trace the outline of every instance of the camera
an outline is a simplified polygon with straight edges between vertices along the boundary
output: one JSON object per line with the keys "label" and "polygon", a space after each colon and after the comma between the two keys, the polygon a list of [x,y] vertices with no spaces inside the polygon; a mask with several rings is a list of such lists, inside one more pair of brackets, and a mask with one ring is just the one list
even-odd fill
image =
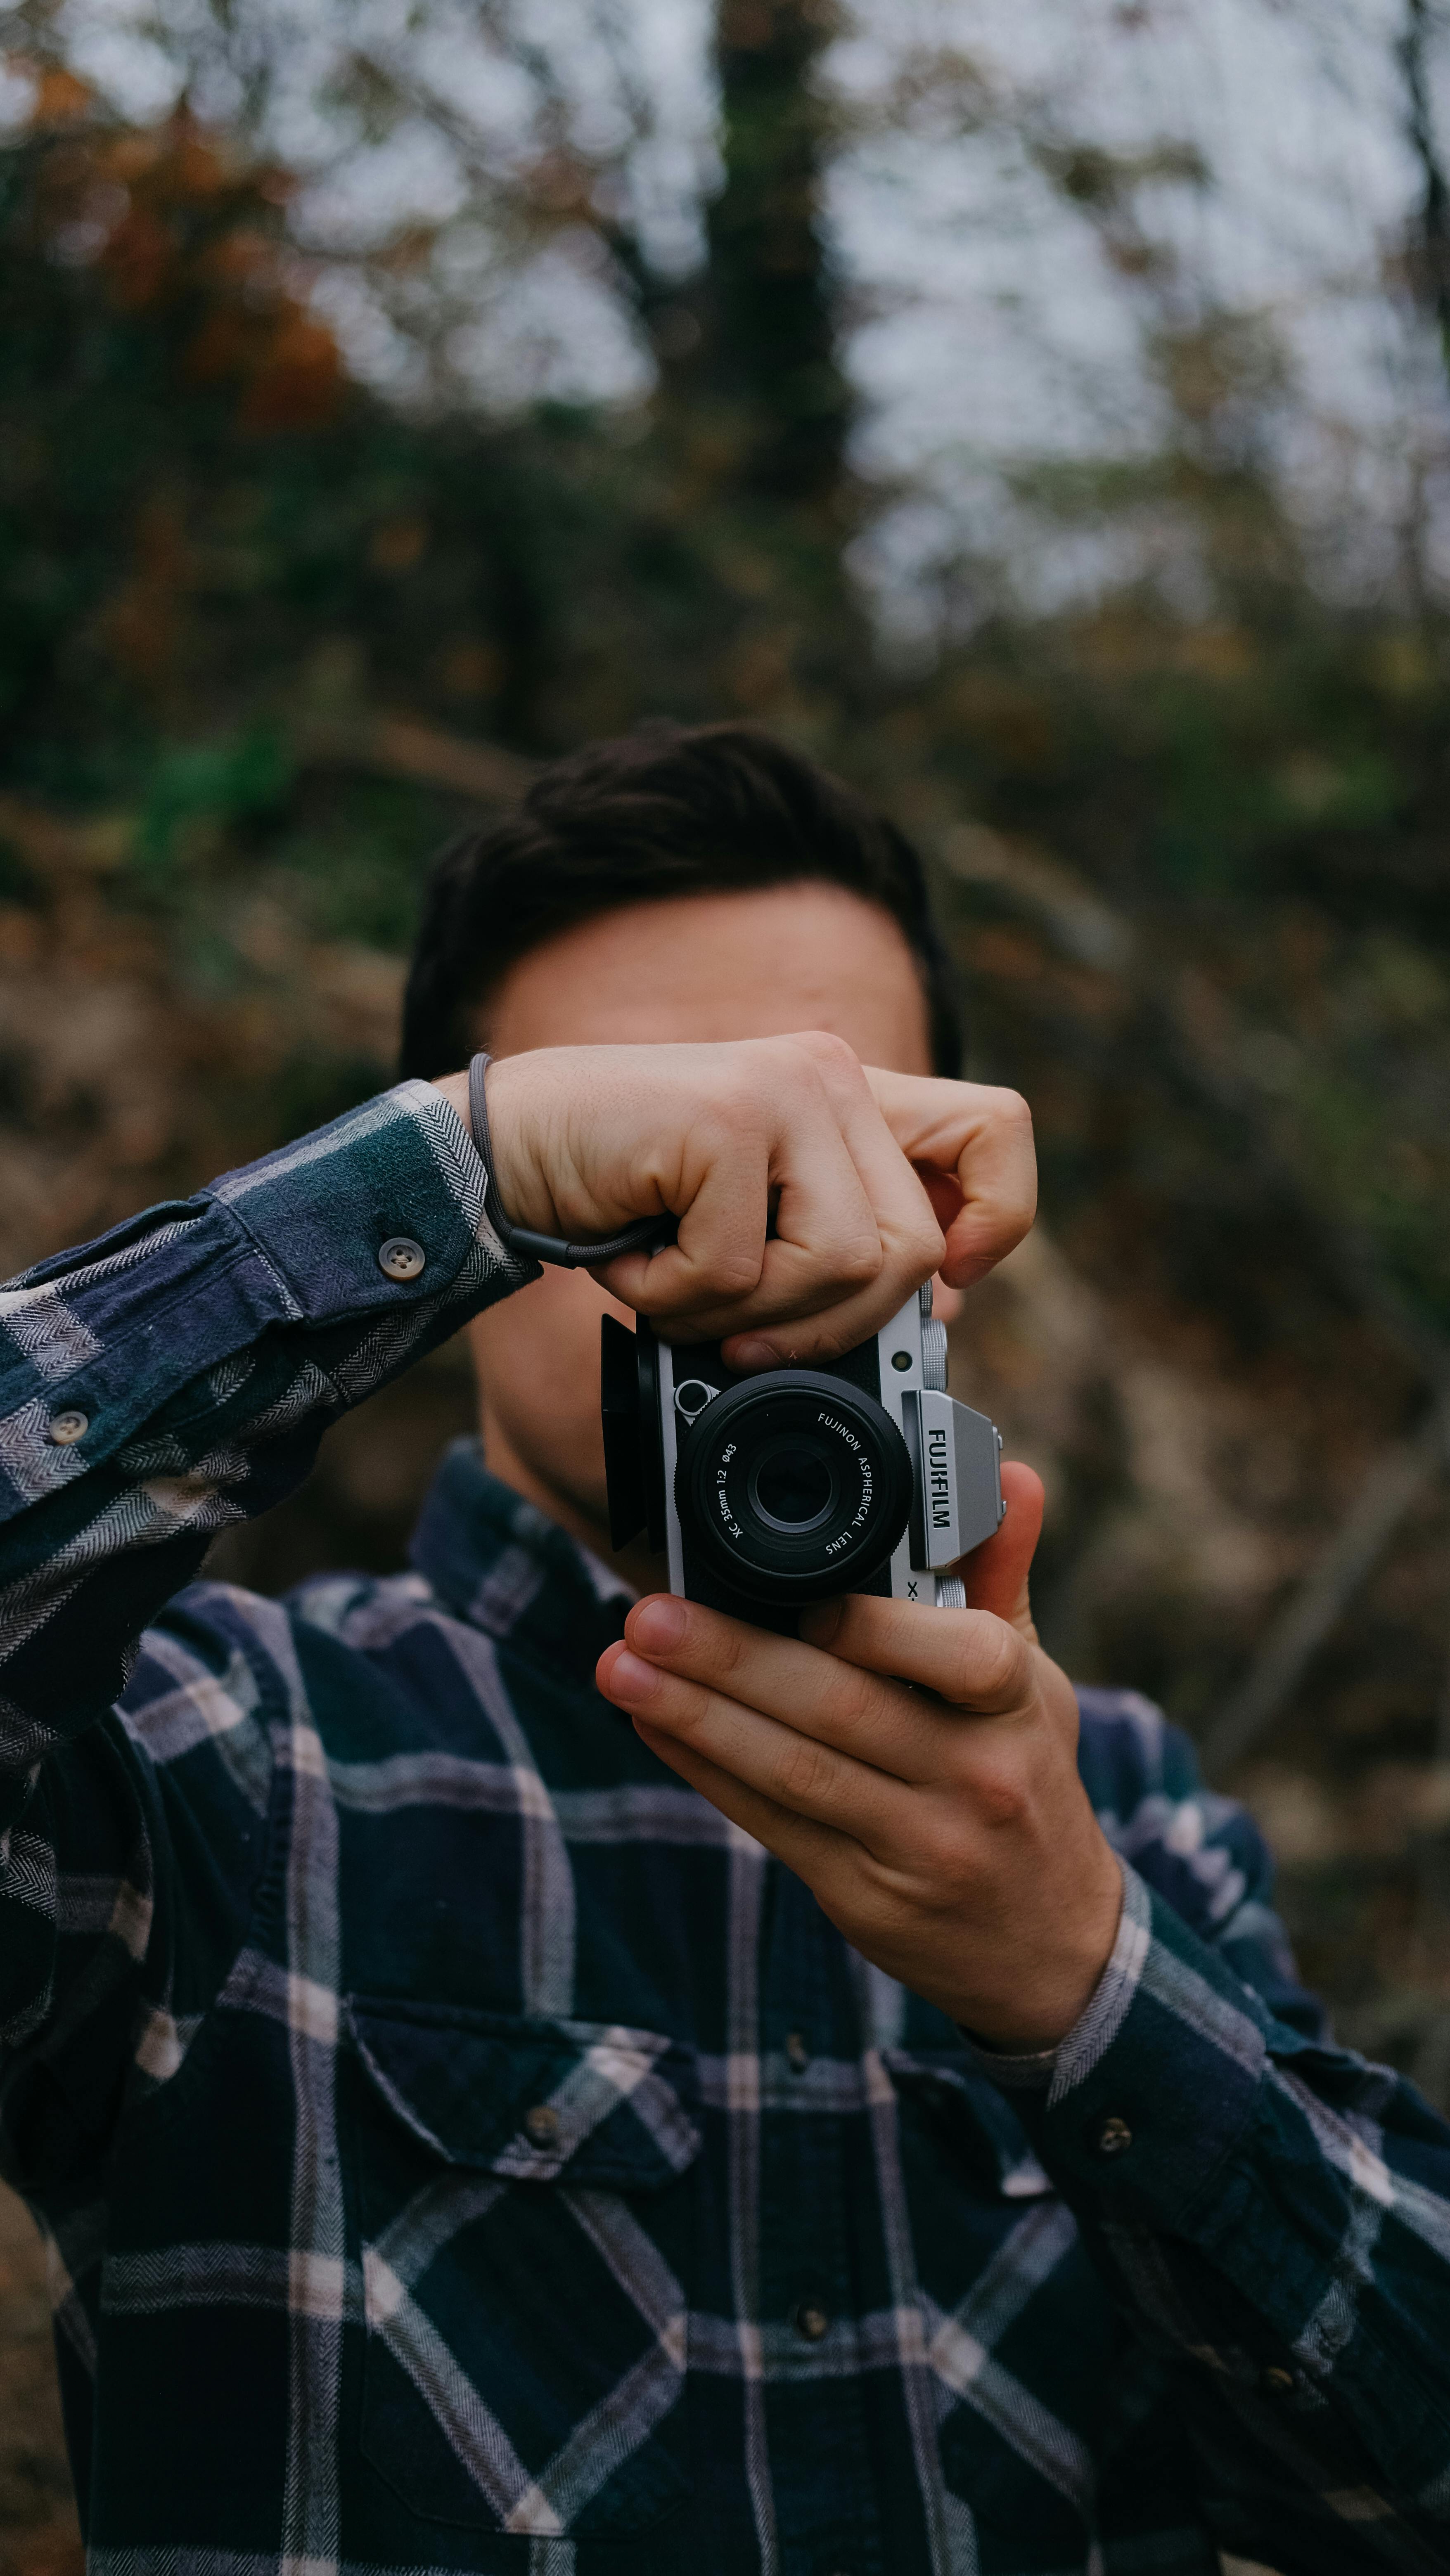
{"label": "camera", "polygon": [[871,1340],[829,1361],[741,1377],[725,1366],[718,1343],[676,1348],[658,1341],[643,1318],[634,1332],[608,1316],[602,1322],[602,1405],[612,1546],[618,1550],[644,1530],[651,1548],[666,1555],[670,1590],[766,1628],[790,1634],[802,1606],[851,1591],[959,1608],[965,1600],[960,1576],[943,1571],[994,1533],[1004,1513],[1000,1477],[1001,1437],[989,1419],[947,1396],[947,1331],[932,1315],[927,1285]]}

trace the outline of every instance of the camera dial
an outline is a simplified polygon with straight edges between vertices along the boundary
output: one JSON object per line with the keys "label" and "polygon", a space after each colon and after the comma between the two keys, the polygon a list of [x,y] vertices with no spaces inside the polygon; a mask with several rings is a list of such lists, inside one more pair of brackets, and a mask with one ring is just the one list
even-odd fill
{"label": "camera dial", "polygon": [[712,1398],[681,1429],[673,1490],[681,1528],[720,1577],[739,1592],[758,1600],[827,1598],[855,1588],[889,1558],[906,1528],[912,1500],[912,1463],[901,1432],[874,1398],[834,1376],[795,1369],[765,1373]]}

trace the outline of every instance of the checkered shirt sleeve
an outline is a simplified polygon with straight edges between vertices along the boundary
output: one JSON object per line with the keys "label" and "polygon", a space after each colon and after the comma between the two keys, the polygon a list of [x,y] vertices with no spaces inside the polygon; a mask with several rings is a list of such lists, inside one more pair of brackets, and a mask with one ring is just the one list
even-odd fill
{"label": "checkered shirt sleeve", "polygon": [[[977,2062],[1007,2094],[1135,2330],[1185,2382],[1184,2420],[1201,2455],[1205,2492],[1227,2494],[1246,2552],[1288,2566],[1329,2564],[1350,2526],[1366,2531],[1366,2563],[1411,2569],[1450,2563],[1450,2130],[1403,2078],[1334,2044],[1322,2005],[1302,1988],[1271,1898],[1272,1860],[1246,1810],[1202,1785],[1189,1741],[1135,1693],[1082,1690],[1085,1782],[1124,1872],[1124,1905],[1113,1956],[1077,2025],[1056,2050],[1016,2059],[978,2048]],[[1191,2388],[1207,2382],[1218,2402],[1195,2410]]]}
{"label": "checkered shirt sleeve", "polygon": [[[216,1531],[268,1508],[301,1481],[330,1422],[538,1270],[506,1257],[484,1215],[484,1170],[459,1119],[433,1086],[411,1081],[184,1202],[155,1208],[78,1251],[40,1263],[0,1290],[0,2065],[37,2031],[71,2117],[91,2148],[118,2106],[118,2068],[142,2085],[170,2074],[241,1940],[260,1854],[271,1758],[243,1595],[201,1627],[181,1613],[139,1642],[151,1619],[193,1578]],[[393,1278],[378,1256],[398,1236],[423,1253],[414,1276]],[[28,2153],[12,2116],[3,2130],[3,2161],[23,2187]],[[114,1702],[133,1683],[126,1715]]]}

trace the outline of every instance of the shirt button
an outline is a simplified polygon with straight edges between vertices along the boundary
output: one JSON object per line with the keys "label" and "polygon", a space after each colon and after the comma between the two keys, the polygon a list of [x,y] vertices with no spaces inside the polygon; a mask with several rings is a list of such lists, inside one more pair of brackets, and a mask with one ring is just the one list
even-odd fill
{"label": "shirt button", "polygon": [[1132,2145],[1133,2139],[1131,2128],[1120,2116],[1112,2115],[1105,2120],[1099,2130],[1095,2141],[1097,2152],[1106,2156],[1112,2156],[1122,2153]]}
{"label": "shirt button", "polygon": [[89,1418],[83,1410],[68,1408],[57,1413],[50,1421],[46,1436],[52,1444],[62,1446],[72,1445],[83,1437],[89,1428]]}
{"label": "shirt button", "polygon": [[1261,2386],[1267,2394],[1280,2395],[1293,2393],[1297,2385],[1296,2375],[1290,2370],[1272,2365],[1261,2372]]}
{"label": "shirt button", "polygon": [[791,2071],[798,2075],[805,2072],[811,2061],[811,2053],[804,2037],[798,2030],[788,2033],[785,2042],[785,2051]]}
{"label": "shirt button", "polygon": [[560,2121],[558,2111],[546,2103],[532,2106],[526,2113],[523,2125],[531,2140],[541,2146],[551,2144],[559,2135]]}
{"label": "shirt button", "polygon": [[420,1276],[426,1265],[426,1254],[422,1246],[412,1238],[394,1236],[384,1241],[377,1254],[379,1267],[389,1279],[399,1283],[409,1283]]}
{"label": "shirt button", "polygon": [[812,2342],[820,2341],[828,2332],[830,2321],[825,2311],[815,2303],[801,2302],[793,2312],[793,2320],[797,2333],[805,2340]]}

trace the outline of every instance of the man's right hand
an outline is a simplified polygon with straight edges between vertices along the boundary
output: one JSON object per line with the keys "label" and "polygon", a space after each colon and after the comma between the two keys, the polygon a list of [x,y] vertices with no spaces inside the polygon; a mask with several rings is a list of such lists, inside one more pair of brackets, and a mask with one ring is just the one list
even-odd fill
{"label": "man's right hand", "polygon": [[[512,1222],[586,1242],[668,1209],[678,1220],[678,1241],[653,1254],[627,1254],[594,1274],[611,1293],[650,1318],[666,1339],[722,1339],[729,1364],[743,1370],[830,1357],[873,1335],[941,1264],[949,1243],[932,1202],[971,1206],[974,1277],[1013,1247],[1031,1224],[1036,1194],[1029,1119],[1017,1095],[972,1085],[867,1075],[844,1040],[814,1032],[724,1044],[552,1048],[496,1059],[487,1074],[490,1126],[500,1200]],[[460,1074],[439,1084],[467,1123],[467,1081]]]}

